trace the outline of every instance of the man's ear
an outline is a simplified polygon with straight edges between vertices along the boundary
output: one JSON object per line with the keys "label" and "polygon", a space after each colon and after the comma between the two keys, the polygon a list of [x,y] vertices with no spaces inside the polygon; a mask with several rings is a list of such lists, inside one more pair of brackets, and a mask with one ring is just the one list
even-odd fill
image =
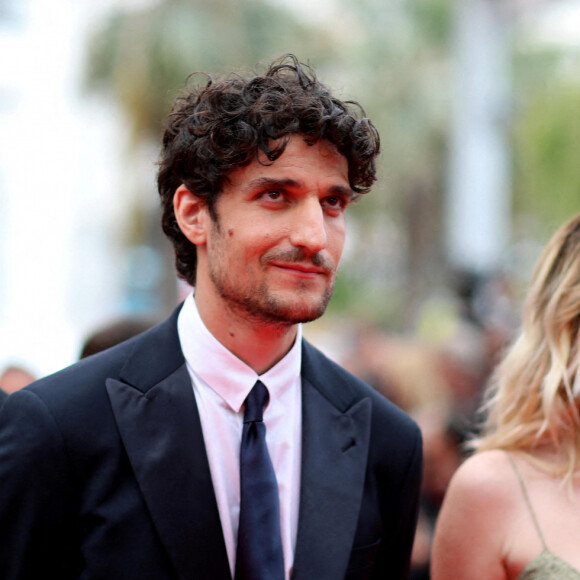
{"label": "man's ear", "polygon": [[176,220],[180,229],[187,239],[197,246],[206,243],[206,233],[210,218],[208,209],[205,200],[197,196],[189,190],[183,184],[176,189],[173,200],[174,210]]}

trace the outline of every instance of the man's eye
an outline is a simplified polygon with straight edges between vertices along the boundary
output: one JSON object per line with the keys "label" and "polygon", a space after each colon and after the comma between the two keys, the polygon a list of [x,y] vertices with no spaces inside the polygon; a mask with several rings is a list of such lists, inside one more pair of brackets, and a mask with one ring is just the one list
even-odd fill
{"label": "man's eye", "polygon": [[268,191],[264,194],[268,199],[272,200],[276,200],[280,199],[281,195],[282,194],[278,191]]}
{"label": "man's eye", "polygon": [[346,202],[342,197],[336,196],[330,196],[325,199],[325,202],[328,207],[335,208],[342,208],[346,206]]}

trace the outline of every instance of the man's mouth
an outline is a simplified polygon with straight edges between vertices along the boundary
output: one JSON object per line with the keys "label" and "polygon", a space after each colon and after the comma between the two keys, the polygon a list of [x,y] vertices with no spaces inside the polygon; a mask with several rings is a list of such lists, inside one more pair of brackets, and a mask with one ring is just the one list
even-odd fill
{"label": "man's mouth", "polygon": [[273,262],[272,265],[279,268],[292,271],[298,272],[305,275],[309,275],[313,276],[318,275],[327,275],[329,271],[328,269],[316,266],[310,264],[296,263],[282,263]]}

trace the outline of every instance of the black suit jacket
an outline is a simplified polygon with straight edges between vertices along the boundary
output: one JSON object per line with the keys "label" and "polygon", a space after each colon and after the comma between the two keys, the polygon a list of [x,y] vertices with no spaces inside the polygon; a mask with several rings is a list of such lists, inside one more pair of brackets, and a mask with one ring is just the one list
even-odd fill
{"label": "black suit jacket", "polygon": [[[177,311],[169,320],[130,341],[77,363],[12,395],[0,412],[0,579],[5,580],[37,580],[41,578],[108,580],[230,580],[230,572],[196,404],[176,330]],[[322,353],[304,341],[302,374],[303,394],[303,445],[299,521],[293,576],[295,580],[326,580],[376,578],[405,579],[415,526],[421,469],[421,439],[416,425],[385,398],[326,358]]]}

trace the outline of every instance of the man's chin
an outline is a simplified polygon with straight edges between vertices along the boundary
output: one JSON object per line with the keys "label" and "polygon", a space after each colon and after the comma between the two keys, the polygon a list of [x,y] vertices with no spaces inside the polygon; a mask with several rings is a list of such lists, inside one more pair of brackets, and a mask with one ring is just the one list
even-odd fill
{"label": "man's chin", "polygon": [[311,304],[300,303],[300,297],[298,296],[288,302],[283,302],[279,300],[269,300],[267,311],[273,321],[279,323],[292,324],[305,323],[313,321],[321,317],[326,310],[330,297],[325,296]]}
{"label": "man's chin", "polygon": [[325,310],[320,310],[316,311],[309,311],[298,313],[292,312],[285,316],[280,316],[280,322],[285,322],[289,324],[307,323],[315,320],[319,318],[324,314]]}
{"label": "man's chin", "polygon": [[317,319],[323,315],[332,295],[331,289],[322,293],[308,293],[297,291],[293,292],[287,291],[272,292],[261,289],[249,292],[235,294],[225,292],[224,288],[220,288],[220,294],[226,304],[249,322],[260,325],[288,326],[300,323],[310,322]]}

